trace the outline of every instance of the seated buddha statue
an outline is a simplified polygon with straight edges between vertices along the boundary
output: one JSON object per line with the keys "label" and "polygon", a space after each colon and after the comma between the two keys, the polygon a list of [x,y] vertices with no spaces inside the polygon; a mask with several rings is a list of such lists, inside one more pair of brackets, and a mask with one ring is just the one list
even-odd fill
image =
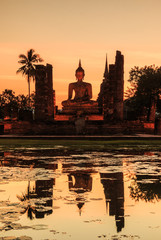
{"label": "seated buddha statue", "polygon": [[[92,86],[90,83],[84,82],[83,81],[85,74],[84,70],[81,66],[81,61],[79,61],[79,66],[76,70],[75,74],[77,82],[74,82],[69,84],[68,93],[68,99],[62,102],[62,106],[65,107],[69,107],[84,106],[88,107],[95,106],[97,107],[98,105],[97,101],[95,101],[91,100],[92,96]],[[73,96],[73,91],[75,94],[74,98],[72,98]]]}

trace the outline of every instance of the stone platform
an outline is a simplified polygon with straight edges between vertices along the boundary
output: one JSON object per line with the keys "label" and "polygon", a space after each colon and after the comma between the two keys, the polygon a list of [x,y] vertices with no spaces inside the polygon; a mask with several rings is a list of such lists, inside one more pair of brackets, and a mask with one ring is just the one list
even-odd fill
{"label": "stone platform", "polygon": [[99,112],[99,110],[98,105],[94,106],[89,104],[89,103],[84,104],[78,103],[80,104],[76,103],[78,104],[74,104],[71,106],[63,106],[62,110],[63,114],[77,115],[84,114],[98,114]]}
{"label": "stone platform", "polygon": [[[73,119],[74,119],[74,115],[68,114],[57,114],[54,116],[54,120],[57,121],[69,121]],[[85,118],[85,120],[94,121],[103,121],[103,115],[95,114],[89,114],[91,115],[86,115]]]}
{"label": "stone platform", "polygon": [[[31,121],[33,122],[25,121],[5,121],[0,123],[1,127],[0,135],[6,134],[21,135],[76,135],[80,135],[80,134],[84,135],[99,136],[119,134],[128,134],[128,135],[141,133],[154,134],[154,123],[148,123],[133,121],[124,121],[116,124],[112,123],[106,123],[101,120],[85,120],[80,118],[73,121],[67,121],[63,120],[55,121],[56,120],[50,121]],[[160,134],[159,128],[157,134]]]}

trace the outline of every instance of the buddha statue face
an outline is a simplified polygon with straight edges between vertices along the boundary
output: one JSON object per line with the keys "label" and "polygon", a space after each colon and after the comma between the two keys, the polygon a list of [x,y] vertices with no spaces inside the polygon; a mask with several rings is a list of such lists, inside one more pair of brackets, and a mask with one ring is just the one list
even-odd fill
{"label": "buddha statue face", "polygon": [[76,72],[75,76],[77,77],[75,78],[79,81],[82,81],[84,77],[84,72],[80,71],[79,71],[77,72]]}
{"label": "buddha statue face", "polygon": [[81,61],[79,61],[79,65],[77,69],[76,70],[75,74],[76,78],[78,81],[78,82],[82,82],[83,78],[84,80],[85,72],[84,70],[81,66]]}

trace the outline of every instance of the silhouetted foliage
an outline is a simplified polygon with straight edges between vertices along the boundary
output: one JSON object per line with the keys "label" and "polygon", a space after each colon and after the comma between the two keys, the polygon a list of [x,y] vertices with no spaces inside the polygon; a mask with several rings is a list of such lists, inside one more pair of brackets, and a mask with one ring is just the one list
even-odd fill
{"label": "silhouetted foliage", "polygon": [[18,99],[15,95],[15,94],[12,90],[6,89],[1,93],[3,94],[0,94],[0,104],[1,114],[1,118],[4,118],[5,114],[6,116],[5,112],[6,112],[8,116],[12,117],[12,113],[16,111],[17,111],[18,107]]}
{"label": "silhouetted foliage", "polygon": [[34,108],[35,106],[35,93],[33,92],[32,94],[31,92],[30,99],[29,101],[29,96],[27,95],[26,97],[24,94],[20,95],[17,96],[18,106],[19,109],[27,110],[31,108]]}
{"label": "silhouetted foliage", "polygon": [[33,108],[34,108],[35,104],[35,93],[32,93],[30,97],[30,102],[29,100],[29,96],[21,95],[16,96],[14,91],[9,89],[5,89],[0,96],[0,118],[4,118],[7,114],[10,117],[12,117],[17,114],[19,110],[27,110]]}
{"label": "silhouetted foliage", "polygon": [[142,176],[137,175],[134,179],[133,177],[133,181],[131,184],[129,188],[130,190],[130,196],[137,201],[142,200],[146,201],[147,202],[154,202],[159,200],[157,199],[161,199],[161,188],[160,177],[152,176]]}
{"label": "silhouetted foliage", "polygon": [[128,110],[134,111],[135,113],[136,118],[142,115],[143,114],[147,116],[147,120],[148,120],[152,104],[155,100],[158,104],[160,98],[161,90],[161,67],[155,67],[155,65],[150,65],[152,66],[139,67],[135,67],[131,69],[130,73],[130,77],[128,81],[130,82],[131,86],[127,91],[125,95],[127,99],[125,101],[125,106],[126,106]]}
{"label": "silhouetted foliage", "polygon": [[27,192],[25,193],[20,194],[22,195],[17,195],[17,197],[21,202],[25,202],[26,201],[28,203],[24,210],[20,213],[23,214],[27,212],[27,217],[31,220],[35,219],[34,218],[35,212],[35,207],[33,206],[31,206],[30,199],[36,198],[35,197],[35,192],[33,188],[31,191],[30,185],[30,181],[28,181],[28,183]]}
{"label": "silhouetted foliage", "polygon": [[21,74],[27,76],[28,86],[29,104],[30,102],[30,83],[31,79],[35,80],[36,66],[35,62],[36,63],[44,61],[43,60],[40,56],[39,54],[34,53],[35,51],[34,49],[30,49],[27,53],[27,55],[21,54],[19,55],[20,61],[19,59],[18,63],[22,64],[22,67],[19,68],[16,73],[23,73]]}

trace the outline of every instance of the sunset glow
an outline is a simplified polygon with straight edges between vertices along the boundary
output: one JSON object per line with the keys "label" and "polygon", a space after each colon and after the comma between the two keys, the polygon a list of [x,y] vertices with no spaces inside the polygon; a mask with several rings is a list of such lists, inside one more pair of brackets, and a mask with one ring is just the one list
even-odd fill
{"label": "sunset glow", "polygon": [[[160,66],[161,58],[161,38],[160,27],[161,17],[160,13],[161,5],[161,1],[157,0],[137,0],[133,1],[125,0],[120,1],[118,0],[109,1],[109,0],[94,1],[88,0],[84,1],[72,0],[67,1],[63,0],[30,0],[26,1],[18,0],[0,0],[0,20],[1,24],[0,53],[0,93],[5,89],[12,89],[17,94],[28,94],[28,88],[26,79],[20,74],[16,76],[16,70],[20,67],[18,63],[18,55],[22,53],[25,54],[32,47],[44,60],[44,64],[49,63],[53,65],[53,86],[56,91],[56,104],[61,106],[61,101],[67,99],[68,89],[69,83],[75,81],[75,71],[78,66],[79,59],[82,59],[82,66],[85,70],[85,81],[92,83],[93,93],[93,100],[97,98],[102,80],[104,71],[106,52],[108,55],[108,63],[114,63],[116,50],[120,50],[125,58],[125,89],[127,84],[129,70],[136,65],[141,66],[154,64]],[[30,89],[34,91],[34,83]]]}

